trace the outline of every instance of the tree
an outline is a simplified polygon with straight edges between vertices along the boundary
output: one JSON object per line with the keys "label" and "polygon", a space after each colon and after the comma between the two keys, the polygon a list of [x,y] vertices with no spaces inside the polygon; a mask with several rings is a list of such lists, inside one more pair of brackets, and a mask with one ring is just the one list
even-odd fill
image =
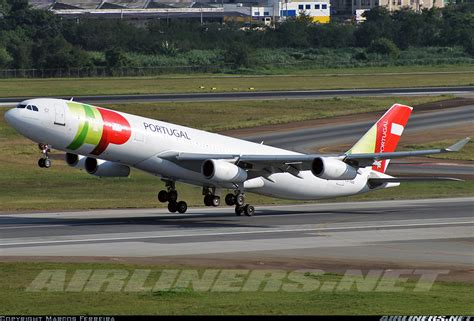
{"label": "tree", "polygon": [[112,68],[123,67],[127,66],[130,62],[128,58],[126,56],[124,51],[119,48],[112,48],[114,49],[110,49],[105,52],[105,58],[107,66]]}
{"label": "tree", "polygon": [[367,50],[370,53],[375,53],[388,56],[392,59],[396,59],[400,56],[400,52],[397,46],[390,40],[386,38],[380,38],[375,40],[370,44],[370,45]]}
{"label": "tree", "polygon": [[13,59],[6,49],[7,48],[1,47],[0,48],[0,68],[8,68],[13,61]]}
{"label": "tree", "polygon": [[237,68],[242,67],[250,67],[252,63],[252,58],[251,53],[249,47],[241,44],[232,44],[227,49],[224,54],[224,62],[232,65]]}

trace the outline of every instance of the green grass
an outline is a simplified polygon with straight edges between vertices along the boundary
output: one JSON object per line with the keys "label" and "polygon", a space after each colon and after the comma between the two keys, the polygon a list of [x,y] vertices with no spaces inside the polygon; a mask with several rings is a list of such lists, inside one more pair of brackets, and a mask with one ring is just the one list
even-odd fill
{"label": "green grass", "polygon": [[442,100],[451,96],[416,96],[409,97],[336,98],[317,100],[236,101],[222,102],[198,102],[186,103],[180,102],[123,104],[107,105],[106,107],[125,112],[178,124],[210,131],[219,131],[242,128],[254,127],[273,124],[280,124],[292,122],[368,112],[386,111],[394,102],[411,105],[415,105]]}
{"label": "green grass", "polygon": [[[163,188],[163,183],[154,176],[135,170],[129,178],[97,178],[79,170],[68,167],[63,161],[53,160],[54,164],[50,170],[40,169],[36,164],[40,154],[35,144],[18,134],[6,124],[3,118],[4,108],[0,112],[0,169],[2,173],[0,177],[0,202],[2,211],[39,210],[65,210],[95,208],[126,208],[159,207],[164,206],[156,200],[156,193]],[[441,99],[438,97],[404,97],[399,100],[395,98],[352,98],[304,101],[267,102],[263,101],[197,103],[145,104],[115,105],[111,107],[151,117],[214,131],[226,129],[332,116],[342,114],[384,110],[395,101],[414,104]],[[353,200],[390,199],[459,196],[473,196],[474,182],[453,183],[418,183],[404,184],[400,187],[353,197],[334,199],[338,201]],[[178,183],[180,198],[186,200],[190,206],[202,205],[201,188]],[[249,202],[253,204],[289,204],[294,202],[249,194]],[[229,116],[233,121],[229,122]]]}
{"label": "green grass", "polygon": [[221,75],[217,76],[203,75],[184,76],[180,75],[171,75],[155,77],[117,78],[81,78],[31,79],[0,79],[0,97],[29,96],[68,96],[91,95],[128,94],[148,94],[157,93],[230,91],[294,90],[370,88],[469,85],[473,85],[474,66],[468,65],[461,66],[437,67],[430,66],[422,67],[406,67],[330,69],[296,73],[288,75],[265,75],[249,76]]}
{"label": "green grass", "polygon": [[[203,269],[186,266],[168,266],[104,263],[44,263],[17,262],[13,263],[0,263],[0,271],[2,278],[0,285],[0,314],[42,315],[59,314],[63,315],[110,314],[114,315],[127,314],[211,314],[215,315],[232,314],[327,314],[331,315],[350,314],[371,314],[382,315],[386,314],[411,315],[472,315],[474,309],[472,304],[473,288],[470,283],[436,281],[430,291],[420,292],[413,291],[417,280],[396,284],[402,290],[397,292],[358,291],[353,287],[347,291],[323,291],[318,287],[310,292],[264,291],[262,286],[258,291],[232,292],[196,291],[191,288],[172,289],[168,291],[107,292],[103,286],[99,292],[77,292],[53,291],[30,292],[25,290],[42,270],[66,270],[66,285],[76,270],[99,269],[117,269],[124,270],[130,274],[136,269],[150,269],[151,273],[145,286],[153,286],[159,276],[160,270],[178,268],[193,269],[202,274]],[[343,276],[327,272],[326,274],[313,277],[322,284],[329,282],[338,283]],[[284,283],[290,282],[284,279]]]}
{"label": "green grass", "polygon": [[[438,154],[427,156],[433,158],[444,159],[459,160],[470,161],[474,161],[474,140],[470,140],[464,147],[460,152],[454,153],[442,154]],[[423,144],[411,144],[406,146],[406,149],[436,149],[442,147],[447,147],[453,144],[460,139],[465,137],[459,137],[459,139],[451,139],[447,140],[435,141]],[[472,129],[474,133],[474,128],[472,128]]]}

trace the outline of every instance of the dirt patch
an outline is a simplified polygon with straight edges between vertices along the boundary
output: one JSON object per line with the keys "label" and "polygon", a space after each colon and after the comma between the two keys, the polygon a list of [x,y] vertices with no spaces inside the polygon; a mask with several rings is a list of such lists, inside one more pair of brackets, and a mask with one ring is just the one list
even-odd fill
{"label": "dirt patch", "polygon": [[[309,269],[319,269],[329,273],[344,274],[347,270],[352,269],[362,270],[364,273],[371,269],[419,269],[442,270],[449,270],[449,274],[440,274],[437,280],[452,282],[467,282],[474,283],[474,269],[456,266],[429,264],[421,264],[397,262],[389,262],[354,260],[338,260],[314,257],[308,258],[273,257],[269,256],[247,257],[239,253],[236,257],[230,258],[226,255],[201,256],[149,257],[48,257],[39,256],[37,257],[0,257],[0,262],[49,262],[72,263],[104,263],[156,265],[168,266],[187,268],[207,268],[238,269],[279,269],[286,270]],[[419,278],[415,274],[412,278]]]}

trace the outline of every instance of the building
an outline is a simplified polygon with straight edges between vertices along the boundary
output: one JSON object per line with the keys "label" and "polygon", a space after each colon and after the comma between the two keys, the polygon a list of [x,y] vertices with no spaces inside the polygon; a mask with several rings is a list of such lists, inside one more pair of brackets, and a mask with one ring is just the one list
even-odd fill
{"label": "building", "polygon": [[406,7],[418,12],[424,9],[436,8],[440,8],[444,7],[444,0],[331,0],[332,9],[332,13],[336,15],[345,15],[343,14],[354,15],[356,12],[356,10],[369,10],[375,7],[382,6],[386,7],[390,11],[394,11]]}
{"label": "building", "polygon": [[278,1],[277,4],[280,17],[293,17],[305,14],[312,18],[313,22],[322,23],[326,23],[330,22],[330,1],[286,1],[284,2]]}
{"label": "building", "polygon": [[241,0],[242,2],[232,3],[228,2],[240,0],[203,0],[207,2],[191,2],[187,0],[168,0],[164,1],[158,0],[30,0],[30,5],[39,9],[49,10],[55,14],[65,18],[76,19],[116,19],[139,20],[162,19],[197,19],[202,22],[209,21],[234,21],[270,24],[274,22],[280,22],[290,17],[296,17],[304,13],[312,18],[315,23],[328,23],[330,19],[330,0],[300,0],[296,1],[286,0],[258,0]]}

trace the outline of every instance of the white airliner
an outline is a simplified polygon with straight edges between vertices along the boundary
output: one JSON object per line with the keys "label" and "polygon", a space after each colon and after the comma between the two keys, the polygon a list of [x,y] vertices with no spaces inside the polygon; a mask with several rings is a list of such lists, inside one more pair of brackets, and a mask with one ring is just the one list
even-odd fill
{"label": "white airliner", "polygon": [[52,148],[66,152],[66,162],[73,167],[84,169],[90,174],[105,177],[127,177],[132,167],[162,177],[167,189],[159,192],[158,201],[167,202],[169,211],[183,213],[187,210],[187,203],[179,200],[174,182],[179,181],[203,187],[204,203],[208,206],[217,206],[221,203],[219,195],[222,190],[233,190],[225,198],[225,204],[235,207],[236,215],[254,215],[254,207],[245,203],[245,191],[286,199],[307,200],[353,195],[396,186],[402,181],[419,180],[456,180],[442,177],[410,177],[397,178],[384,174],[390,159],[396,158],[458,151],[468,142],[466,138],[447,148],[406,152],[394,152],[413,108],[398,104],[393,105],[350,150],[339,155],[304,154],[194,129],[161,121],[128,114],[77,102],[58,99],[39,98],[23,101],[4,115],[7,122],[23,135],[38,143],[44,155],[38,162],[39,166],[48,168],[52,165],[47,153]]}

